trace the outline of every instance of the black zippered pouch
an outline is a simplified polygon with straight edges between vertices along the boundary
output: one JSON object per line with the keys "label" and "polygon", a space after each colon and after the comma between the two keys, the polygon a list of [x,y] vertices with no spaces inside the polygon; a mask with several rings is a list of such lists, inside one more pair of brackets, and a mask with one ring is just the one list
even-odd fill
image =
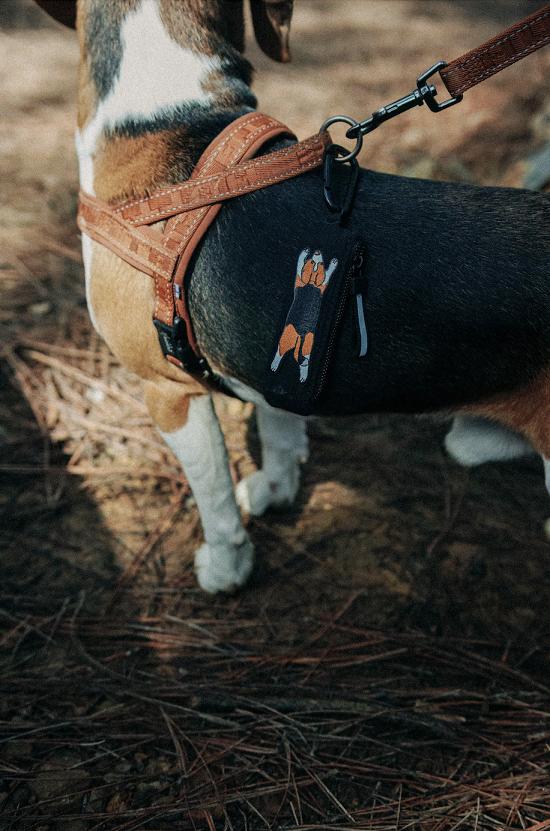
{"label": "black zippered pouch", "polygon": [[367,251],[365,242],[340,226],[327,223],[316,239],[305,241],[305,247],[296,253],[297,260],[294,274],[287,274],[288,288],[285,292],[285,306],[281,313],[278,339],[273,348],[271,364],[268,369],[264,390],[265,397],[271,405],[303,415],[310,415],[321,395],[328,376],[342,318],[347,303],[353,303],[357,337],[356,358],[365,358],[367,351],[367,332],[365,314],[366,279],[365,274]]}

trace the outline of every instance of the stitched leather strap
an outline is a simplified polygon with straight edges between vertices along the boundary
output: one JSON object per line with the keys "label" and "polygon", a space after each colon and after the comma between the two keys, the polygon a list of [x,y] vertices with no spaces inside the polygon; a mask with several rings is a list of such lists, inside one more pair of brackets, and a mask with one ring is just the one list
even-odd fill
{"label": "stitched leather strap", "polygon": [[211,175],[204,175],[197,179],[193,178],[179,185],[159,191],[149,197],[123,204],[116,209],[116,213],[130,223],[136,225],[148,224],[180,213],[227,200],[296,176],[318,165],[325,146],[325,139],[319,134],[302,142],[272,153],[267,156],[245,162]]}
{"label": "stitched leather strap", "polygon": [[548,4],[495,37],[451,62],[439,74],[452,97],[459,96],[472,87],[550,42],[550,4]]}
{"label": "stitched leather strap", "polygon": [[[262,114],[249,114],[239,119],[223,131],[205,151],[194,170],[189,182],[191,187],[188,193],[204,195],[202,199],[195,197],[196,207],[189,207],[183,203],[179,212],[170,209],[163,237],[163,243],[167,249],[175,254],[177,266],[173,278],[174,286],[168,286],[161,273],[155,274],[155,307],[154,318],[169,326],[173,325],[176,315],[185,322],[187,339],[196,355],[200,354],[195,338],[187,306],[185,280],[188,265],[196,248],[221,208],[221,204],[215,201],[213,194],[217,185],[211,186],[213,176],[216,183],[222,180],[215,178],[226,176],[228,170],[254,155],[267,141],[282,135],[292,135],[283,124]],[[140,203],[147,222],[155,222],[159,218],[158,205],[155,201],[151,211],[149,201]],[[297,174],[295,161],[301,155],[299,150],[289,158],[288,179]],[[271,158],[279,154],[273,153],[259,158],[263,163],[261,170],[268,172],[272,169]],[[267,177],[260,174],[257,178],[257,187],[241,191],[238,187],[236,192],[226,198],[266,186],[259,183]],[[180,185],[172,189],[177,200]]]}
{"label": "stitched leather strap", "polygon": [[[188,344],[201,361],[186,303],[185,278],[188,266],[194,251],[226,200],[292,178],[321,165],[326,147],[331,138],[326,132],[252,160],[261,147],[274,138],[293,135],[285,125],[261,113],[249,113],[229,125],[206,149],[187,182],[165,188],[141,199],[129,200],[116,206],[110,205],[89,194],[80,192],[78,223],[81,230],[139,270],[153,277],[155,288],[155,305],[153,318],[168,360],[184,369],[184,363],[169,350],[170,342],[175,340],[174,330],[180,320],[184,322]],[[148,226],[167,219],[164,233]]]}
{"label": "stitched leather strap", "polygon": [[79,195],[79,204],[77,222],[81,231],[108,248],[129,264],[152,277],[157,273],[161,275],[168,281],[172,279],[177,257],[175,253],[168,251],[165,246],[161,235],[148,228],[136,228],[129,225],[116,215],[110,205],[82,191]]}

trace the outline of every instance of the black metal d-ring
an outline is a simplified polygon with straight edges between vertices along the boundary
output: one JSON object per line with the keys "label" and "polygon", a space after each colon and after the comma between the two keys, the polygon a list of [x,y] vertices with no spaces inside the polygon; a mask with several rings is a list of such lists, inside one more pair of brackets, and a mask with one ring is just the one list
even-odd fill
{"label": "black metal d-ring", "polygon": [[[363,136],[359,129],[354,137],[356,143],[354,148],[348,153],[344,155],[334,156],[334,162],[343,163],[351,161],[355,159],[361,150],[363,145]],[[329,127],[336,123],[342,122],[353,128],[355,127],[359,127],[359,123],[351,117],[343,115],[337,115],[327,119],[322,125],[319,132],[327,131]]]}

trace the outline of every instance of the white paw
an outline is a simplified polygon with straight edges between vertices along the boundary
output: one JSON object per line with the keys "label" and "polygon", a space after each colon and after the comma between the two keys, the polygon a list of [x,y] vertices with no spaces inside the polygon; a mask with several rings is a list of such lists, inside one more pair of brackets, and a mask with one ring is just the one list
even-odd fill
{"label": "white paw", "polygon": [[244,585],[251,573],[254,561],[254,548],[247,535],[243,542],[237,545],[232,543],[211,545],[205,542],[195,553],[195,571],[199,585],[206,593],[230,592]]}
{"label": "white paw", "polygon": [[239,506],[244,512],[253,516],[261,516],[270,507],[281,507],[289,505],[294,502],[299,486],[299,467],[296,462],[284,475],[280,476],[275,480],[271,480],[263,470],[259,470],[239,482],[236,489],[236,499]]}
{"label": "white paw", "polygon": [[479,418],[465,417],[455,417],[452,428],[446,436],[444,442],[446,449],[453,459],[463,466],[470,467],[492,461],[501,461],[514,459],[532,453],[532,448],[521,436],[498,425]]}
{"label": "white paw", "polygon": [[270,505],[273,496],[269,481],[267,477],[263,471],[259,470],[238,482],[236,489],[236,501],[243,512],[255,516],[261,516],[267,509]]}
{"label": "white paw", "polygon": [[300,382],[303,383],[307,380],[309,368],[309,359],[305,357],[300,366]]}
{"label": "white paw", "polygon": [[450,456],[459,464],[464,467],[471,467],[483,463],[484,459],[480,457],[479,447],[475,440],[470,440],[462,435],[457,435],[453,428],[445,437],[444,442],[444,446]]}
{"label": "white paw", "polygon": [[271,369],[273,372],[277,371],[282,359],[282,355],[277,350],[274,357],[271,365]]}

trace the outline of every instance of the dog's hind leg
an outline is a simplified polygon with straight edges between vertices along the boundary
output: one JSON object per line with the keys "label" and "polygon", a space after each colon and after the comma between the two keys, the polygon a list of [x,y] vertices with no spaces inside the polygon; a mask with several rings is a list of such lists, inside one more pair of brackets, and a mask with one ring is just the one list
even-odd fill
{"label": "dog's hind leg", "polygon": [[[165,379],[160,383],[146,382],[146,401],[164,439],[183,467],[197,504],[203,527],[205,542],[197,551],[195,557],[195,569],[200,587],[210,593],[231,590],[245,583],[252,569],[254,555],[253,546],[243,525],[235,497],[224,438],[209,394],[189,396],[180,390],[181,385]],[[179,417],[180,426],[174,427],[177,413]]]}
{"label": "dog's hind leg", "polygon": [[[550,495],[550,457],[545,457],[543,454],[542,459],[544,467],[545,483],[548,494]],[[550,517],[544,522],[544,530],[546,538],[550,541]]]}
{"label": "dog's hind leg", "polygon": [[277,351],[273,359],[271,366],[272,371],[276,372],[284,355],[291,350],[299,350],[300,342],[301,341],[300,336],[292,324],[286,325],[280,338]]}
{"label": "dog's hind leg", "polygon": [[261,443],[262,461],[261,469],[241,481],[237,487],[237,501],[244,511],[256,516],[262,515],[269,507],[279,508],[293,503],[298,490],[300,478],[300,464],[307,460],[308,453],[307,427],[305,418],[274,408],[264,402],[257,404],[256,412],[258,428]]}
{"label": "dog's hind leg", "polygon": [[303,356],[303,359],[300,364],[300,382],[303,383],[307,380],[309,369],[309,363],[314,341],[314,335],[312,332],[308,332],[304,338],[301,351]]}
{"label": "dog's hind leg", "polygon": [[454,419],[452,427],[445,438],[445,446],[451,457],[461,465],[467,467],[471,467],[491,461],[501,461],[515,459],[535,452],[529,442],[519,434],[501,425],[484,418],[469,416],[458,416]]}

